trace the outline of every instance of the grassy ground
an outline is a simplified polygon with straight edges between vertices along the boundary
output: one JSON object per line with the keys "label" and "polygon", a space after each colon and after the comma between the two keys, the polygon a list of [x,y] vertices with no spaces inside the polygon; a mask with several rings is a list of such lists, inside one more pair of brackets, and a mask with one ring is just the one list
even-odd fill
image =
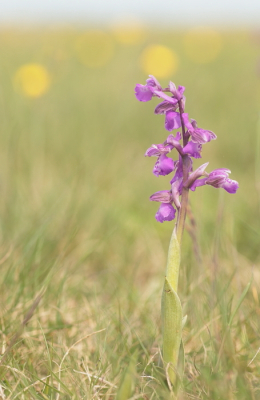
{"label": "grassy ground", "polygon": [[[132,399],[169,399],[170,393],[160,361],[161,334],[160,329],[160,300],[168,245],[173,223],[158,224],[153,217],[158,205],[149,202],[149,196],[156,191],[168,188],[168,178],[156,179],[152,174],[153,160],[143,158],[144,151],[153,143],[161,143],[165,138],[162,116],[153,115],[154,104],[136,102],[133,92],[135,83],[145,81],[146,76],[139,68],[139,57],[145,45],[156,42],[172,47],[180,56],[180,68],[172,78],[175,82],[186,86],[187,110],[200,126],[214,131],[219,139],[203,148],[203,162],[210,161],[210,169],[224,167],[232,169],[231,178],[239,181],[240,188],[236,196],[207,186],[191,195],[191,205],[197,226],[184,236],[179,293],[188,320],[184,330],[186,365],[180,399],[251,399],[260,399],[260,308],[259,303],[260,277],[260,220],[259,216],[260,174],[259,80],[257,63],[260,56],[260,38],[247,32],[223,32],[223,48],[218,58],[210,64],[198,65],[188,59],[183,48],[183,32],[150,32],[145,42],[129,48],[116,43],[114,57],[102,69],[90,69],[79,62],[74,50],[74,43],[79,33],[72,30],[17,31],[10,29],[0,33],[0,264],[0,322],[1,354],[7,352],[0,367],[0,399],[115,399],[123,382],[132,385]],[[20,65],[36,61],[47,68],[53,78],[49,92],[37,99],[27,98],[13,89],[13,76]],[[43,295],[40,304],[36,305],[39,292]],[[166,86],[168,78],[161,82]]]}

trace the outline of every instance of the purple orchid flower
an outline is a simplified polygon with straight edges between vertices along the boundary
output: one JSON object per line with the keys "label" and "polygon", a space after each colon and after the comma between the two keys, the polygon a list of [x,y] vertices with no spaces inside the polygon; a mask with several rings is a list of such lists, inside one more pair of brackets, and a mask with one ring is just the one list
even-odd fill
{"label": "purple orchid flower", "polygon": [[[205,171],[206,167],[208,166],[209,162],[207,162],[199,167],[194,171],[190,173],[188,179],[186,183],[185,181],[185,187],[186,187],[190,188],[194,183],[196,181],[204,175],[208,175]],[[202,181],[202,180],[203,179],[199,180]]]}
{"label": "purple orchid flower", "polygon": [[170,190],[161,190],[163,191],[159,191],[151,195],[150,198],[151,201],[155,201],[165,203],[171,203],[173,201],[172,196],[172,194]]}
{"label": "purple orchid flower", "polygon": [[173,159],[169,158],[164,154],[161,154],[158,158],[154,166],[153,171],[154,175],[158,177],[160,175],[164,176],[170,174],[174,169],[174,163]]}
{"label": "purple orchid flower", "polygon": [[184,154],[188,154],[193,157],[196,158],[201,158],[202,144],[201,144],[197,142],[189,141],[187,145],[183,148],[183,152]]}
{"label": "purple orchid flower", "polygon": [[167,102],[173,106],[175,106],[177,105],[178,108],[178,100],[172,96],[172,97],[167,95],[167,94],[163,92],[165,91],[159,90],[154,90],[154,94],[158,97],[163,99]]}
{"label": "purple orchid flower", "polygon": [[153,95],[153,93],[148,85],[145,85],[137,84],[135,88],[135,95],[138,100],[144,102],[150,101],[152,99]]}
{"label": "purple orchid flower", "polygon": [[[146,85],[137,84],[135,88],[135,94],[138,100],[145,102],[151,100],[154,95],[163,99],[163,102],[157,105],[154,110],[155,114],[166,114],[165,123],[165,127],[168,131],[172,131],[173,129],[177,129],[181,127],[181,121],[180,114],[176,111],[179,106],[179,101],[182,100],[184,105],[185,102],[183,94],[185,87],[180,85],[177,90],[175,84],[170,81],[169,89],[162,89],[158,81],[154,77],[150,75],[146,82]],[[168,96],[164,91],[170,91],[173,96]]]}
{"label": "purple orchid flower", "polygon": [[157,192],[150,196],[150,200],[153,201],[162,202],[155,216],[156,220],[160,222],[169,221],[174,220],[176,211],[172,204],[173,202],[178,210],[181,205],[179,199],[180,194],[181,195],[182,191],[183,179],[182,178],[175,180],[171,186],[171,191],[165,190]]}
{"label": "purple orchid flower", "polygon": [[174,83],[170,81],[169,85],[169,89],[170,91],[173,95],[178,101],[182,99],[183,98],[183,94],[185,90],[185,87],[183,86],[178,86],[178,90],[176,87]]}
{"label": "purple orchid flower", "polygon": [[197,187],[205,185],[210,185],[216,188],[222,188],[226,190],[227,192],[232,194],[236,193],[236,192],[239,187],[239,185],[237,181],[229,179],[229,173],[231,173],[231,171],[227,169],[223,168],[213,170],[207,177],[200,179],[195,180],[195,181],[191,186],[190,188],[193,192]]}
{"label": "purple orchid flower", "polygon": [[[174,129],[179,129],[181,126],[181,118],[180,113],[176,111],[178,109],[179,105],[179,101],[178,99],[181,95],[182,94],[178,94],[178,98],[172,97],[171,97],[164,93],[159,91],[155,91],[154,93],[159,97],[163,98],[164,100],[163,102],[158,104],[155,108],[154,113],[157,114],[165,114],[165,129],[170,132]],[[185,118],[183,118],[184,125],[187,120],[190,126],[189,118],[188,114],[184,113],[181,115]],[[184,109],[184,104],[185,102],[184,100],[183,107]],[[181,87],[184,88],[184,86]]]}
{"label": "purple orchid flower", "polygon": [[172,146],[172,148],[176,148],[180,155],[188,154],[190,156],[196,158],[201,158],[202,145],[200,143],[196,143],[192,141],[188,142],[188,143],[184,148],[181,146],[179,142],[181,138],[181,136],[180,132],[177,132],[176,139],[171,133],[168,137],[166,141],[167,144]]}
{"label": "purple orchid flower", "polygon": [[164,176],[169,174],[170,173],[174,170],[174,161],[170,158],[165,155],[170,152],[173,148],[173,146],[169,144],[164,145],[162,144],[156,144],[158,145],[153,145],[149,148],[147,150],[145,154],[145,156],[156,156],[158,157],[153,170],[154,175],[158,177],[160,175]]}
{"label": "purple orchid flower", "polygon": [[155,216],[156,220],[161,223],[165,221],[170,221],[174,219],[176,211],[172,205],[173,200],[172,193],[173,192],[169,191],[163,190],[165,191],[161,191],[157,192],[150,196],[150,200],[152,201],[156,201],[161,202],[161,204]]}
{"label": "purple orchid flower", "polygon": [[149,75],[149,77],[146,81],[146,82],[148,86],[153,87],[157,90],[162,90],[162,88],[160,84],[156,78],[152,75]]}
{"label": "purple orchid flower", "polygon": [[229,169],[224,168],[221,168],[214,170],[211,172],[209,174],[207,178],[207,184],[208,184],[216,188],[218,188],[222,187],[222,184],[225,183],[226,180],[231,172]]}
{"label": "purple orchid flower", "polygon": [[169,144],[164,145],[162,144],[154,144],[150,147],[149,147],[145,153],[145,156],[151,157],[152,156],[160,156],[160,155],[169,153],[173,148],[173,146]]}
{"label": "purple orchid flower", "polygon": [[[198,127],[195,119],[189,119],[189,114],[184,112],[186,99],[184,95],[185,87],[180,85],[177,89],[174,83],[170,82],[167,88],[163,89],[154,76],[150,75],[145,85],[137,84],[135,90],[136,97],[140,101],[148,101],[155,97],[162,99],[162,102],[157,105],[154,110],[155,114],[161,114],[165,115],[165,126],[166,130],[170,131],[181,128],[183,133],[177,132],[176,137],[171,133],[163,144],[154,144],[146,150],[145,156],[156,156],[157,158],[153,171],[154,175],[159,176],[165,176],[175,171],[173,176],[170,182],[172,190],[156,192],[150,198],[150,200],[161,202],[159,209],[156,214],[156,218],[158,222],[170,221],[174,219],[176,211],[173,205],[178,209],[179,217],[177,223],[177,234],[178,240],[181,239],[184,225],[189,189],[193,191],[199,186],[210,185],[216,188],[222,188],[229,193],[235,193],[239,187],[238,182],[229,178],[230,170],[223,168],[216,169],[208,174],[205,170],[209,163],[205,163],[193,171],[193,163],[192,158],[201,158],[202,145],[216,139],[216,135],[212,131],[203,129]],[[179,156],[177,162],[166,155],[174,149],[178,150]],[[183,145],[179,142],[183,138]]]}
{"label": "purple orchid flower", "polygon": [[218,137],[211,131],[200,128],[198,128],[196,120],[192,119],[189,123],[188,114],[183,114],[184,123],[188,130],[188,132],[192,138],[192,141],[195,142],[202,144],[209,142],[216,139]]}
{"label": "purple orchid flower", "polygon": [[159,83],[156,79],[156,78],[151,75],[149,75],[149,77],[146,82],[146,85],[137,84],[135,88],[135,93],[137,100],[144,102],[150,101],[154,95],[154,91],[159,91],[159,93],[162,89],[161,85]]}
{"label": "purple orchid flower", "polygon": [[179,142],[181,140],[181,136],[180,132],[177,132],[176,137],[173,136],[173,134],[171,134],[167,137],[166,141],[167,145],[171,146],[173,148],[171,149],[176,148],[177,151],[182,155],[183,155],[183,149]]}
{"label": "purple orchid flower", "polygon": [[164,114],[169,111],[176,111],[178,107],[178,103],[176,101],[176,104],[169,103],[168,101],[164,100],[164,101],[158,104],[155,108],[154,113],[157,114]]}
{"label": "purple orchid flower", "polygon": [[169,131],[171,131],[175,129],[179,129],[181,126],[181,121],[180,114],[181,113],[170,110],[165,113],[165,129]]}
{"label": "purple orchid flower", "polygon": [[[175,111],[172,109],[169,110],[164,113],[166,114],[165,121],[165,129],[169,131],[173,130],[174,129],[178,129],[182,126],[181,117],[180,113]],[[189,128],[190,130],[192,126],[190,122],[189,123],[189,118],[188,114],[183,112],[182,115],[183,122],[187,129],[188,129],[189,135],[190,133]]]}

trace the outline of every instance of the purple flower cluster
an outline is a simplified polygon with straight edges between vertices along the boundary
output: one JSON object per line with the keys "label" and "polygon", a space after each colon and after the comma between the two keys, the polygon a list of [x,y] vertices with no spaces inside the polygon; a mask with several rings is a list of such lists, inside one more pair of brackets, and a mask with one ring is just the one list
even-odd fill
{"label": "purple flower cluster", "polygon": [[[176,87],[171,81],[167,88],[163,89],[154,76],[150,75],[145,85],[137,84],[135,88],[135,93],[136,97],[139,101],[146,102],[155,97],[162,99],[162,102],[157,105],[154,110],[155,114],[165,114],[165,129],[170,132],[176,129],[181,129],[182,133],[177,132],[176,136],[169,134],[163,144],[154,144],[146,151],[145,156],[151,157],[153,156],[157,157],[153,170],[154,175],[158,177],[160,175],[164,176],[169,174],[174,171],[174,175],[170,182],[171,186],[171,190],[160,191],[153,194],[149,200],[161,202],[161,204],[155,216],[156,220],[160,222],[170,221],[175,218],[176,210],[173,205],[179,210],[181,206],[179,198],[182,194],[183,189],[194,191],[197,187],[205,185],[210,185],[216,188],[223,188],[229,193],[236,193],[238,187],[238,182],[229,179],[230,170],[223,168],[217,169],[209,173],[205,171],[208,163],[204,164],[194,171],[192,167],[192,158],[201,158],[202,145],[216,139],[216,135],[211,131],[197,127],[197,123],[194,119],[190,119],[188,114],[184,112],[186,99],[184,95],[185,87],[183,86]],[[167,155],[174,149],[178,151],[178,159],[175,161]],[[184,166],[185,159],[186,173]],[[182,145],[180,142],[182,138]]]}

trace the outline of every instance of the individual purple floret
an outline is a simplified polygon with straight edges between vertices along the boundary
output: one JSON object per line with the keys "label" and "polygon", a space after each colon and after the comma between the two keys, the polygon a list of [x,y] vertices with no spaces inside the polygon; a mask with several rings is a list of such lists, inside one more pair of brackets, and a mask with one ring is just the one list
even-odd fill
{"label": "individual purple floret", "polygon": [[177,99],[169,97],[164,93],[162,92],[157,94],[159,97],[163,97],[165,100],[157,105],[154,110],[155,114],[165,114],[165,129],[169,131],[171,131],[175,129],[179,129],[181,126],[181,120],[180,113],[176,111],[178,109],[179,105]]}
{"label": "individual purple floret", "polygon": [[167,137],[166,142],[168,146],[171,146],[171,151],[174,147],[180,154],[183,154],[183,149],[179,142],[181,140],[181,136],[180,132],[177,132],[176,137],[173,136],[173,134],[171,134]]}
{"label": "individual purple floret", "polygon": [[212,141],[210,140],[214,140],[218,137],[211,131],[200,128],[198,128],[196,120],[192,119],[190,124],[186,113],[186,115],[184,115],[185,121],[185,125],[188,129],[188,132],[192,138],[193,141],[199,143],[203,144]]}
{"label": "individual purple floret", "polygon": [[152,99],[154,91],[157,90],[157,91],[161,91],[162,89],[159,83],[156,79],[156,78],[151,75],[149,75],[149,77],[146,82],[147,82],[146,85],[137,84],[135,88],[135,92],[136,98],[140,101],[146,102]]}
{"label": "individual purple floret", "polygon": [[162,190],[164,191],[159,191],[150,196],[150,200],[164,203],[171,203],[173,201],[172,196],[172,194],[170,190]]}
{"label": "individual purple floret", "polygon": [[[208,167],[209,162],[206,163],[200,166],[194,171],[191,172],[188,177],[187,181],[185,181],[185,187],[190,188],[193,184],[193,183],[203,176],[207,175],[208,176],[207,172],[205,172],[207,165]],[[202,182],[202,179],[199,181]]]}
{"label": "individual purple floret", "polygon": [[202,144],[196,142],[190,141],[189,141],[187,145],[183,148],[183,152],[184,154],[188,154],[193,157],[196,158],[201,158]]}
{"label": "individual purple floret", "polygon": [[223,168],[219,169],[217,169],[212,171],[207,177],[200,179],[195,180],[195,181],[191,186],[190,188],[193,192],[198,186],[210,185],[216,188],[222,188],[226,190],[227,192],[232,194],[236,193],[236,192],[239,187],[239,185],[237,181],[229,179],[229,173],[231,173],[231,171],[227,169]]}
{"label": "individual purple floret", "polygon": [[156,220],[159,222],[170,221],[174,219],[176,211],[172,205],[173,200],[171,191],[161,191],[154,193],[150,198],[151,201],[156,201],[161,202],[161,204],[155,216]]}
{"label": "individual purple floret", "polygon": [[174,147],[169,144],[164,145],[162,144],[154,144],[150,147],[149,147],[145,153],[145,156],[151,157],[152,156],[160,156],[160,155],[169,153],[172,149]]}
{"label": "individual purple floret", "polygon": [[145,85],[137,84],[135,90],[135,94],[137,99],[140,101],[146,102],[152,99],[153,95],[153,93],[150,88],[149,86]]}
{"label": "individual purple floret", "polygon": [[154,175],[158,177],[160,175],[164,176],[169,174],[170,173],[174,170],[174,161],[170,158],[169,158],[165,155],[170,152],[172,150],[173,146],[169,144],[164,145],[162,144],[156,144],[158,145],[153,145],[149,148],[147,150],[145,154],[145,156],[156,156],[158,157],[153,170]]}
{"label": "individual purple floret", "polygon": [[208,184],[216,188],[220,188],[225,182],[231,172],[229,169],[223,168],[221,168],[211,171],[206,179],[207,184]]}
{"label": "individual purple floret", "polygon": [[181,126],[181,122],[180,113],[173,111],[168,111],[166,112],[165,123],[165,129],[169,131],[171,131],[174,129],[179,129]]}
{"label": "individual purple floret", "polygon": [[173,104],[168,102],[169,101],[164,100],[164,101],[158,104],[155,108],[154,113],[157,114],[164,114],[169,111],[175,111],[178,107],[178,101],[174,106]]}
{"label": "individual purple floret", "polygon": [[153,171],[154,175],[158,177],[160,175],[164,176],[170,174],[174,169],[174,161],[170,158],[169,158],[164,154],[163,154],[159,156],[154,166]]}
{"label": "individual purple floret", "polygon": [[183,98],[183,94],[185,90],[185,87],[183,86],[178,86],[178,90],[176,87],[174,83],[170,81],[169,85],[169,89],[170,91],[173,95],[178,101],[182,99]]}
{"label": "individual purple floret", "polygon": [[[176,137],[171,133],[163,144],[152,145],[145,153],[146,156],[156,156],[157,160],[153,169],[153,173],[157,176],[165,176],[175,171],[173,176],[170,181],[171,189],[154,193],[150,198],[153,201],[160,201],[161,205],[155,217],[158,222],[170,221],[174,219],[176,211],[172,204],[174,203],[179,213],[178,217],[176,230],[178,239],[181,240],[185,219],[189,190],[193,191],[200,186],[208,185],[218,188],[223,188],[229,193],[236,193],[239,186],[238,182],[229,178],[230,170],[224,168],[220,168],[208,173],[205,171],[209,163],[203,164],[193,171],[192,162],[192,158],[200,159],[203,145],[217,138],[213,132],[198,127],[195,119],[189,119],[188,113],[184,112],[185,108],[184,86],[179,86],[178,90],[172,81],[164,90],[154,76],[150,75],[146,82],[146,85],[137,84],[135,88],[135,94],[138,100],[146,102],[155,97],[161,98],[163,101],[156,106],[154,112],[159,115],[165,115],[165,129],[169,131],[181,128],[181,133],[177,132]],[[174,150],[177,157],[175,161],[167,155]],[[183,144],[179,143],[182,138]]]}
{"label": "individual purple floret", "polygon": [[146,80],[146,84],[151,87],[155,88],[157,90],[162,90],[162,88],[160,84],[156,78],[152,75],[149,75],[149,78]]}

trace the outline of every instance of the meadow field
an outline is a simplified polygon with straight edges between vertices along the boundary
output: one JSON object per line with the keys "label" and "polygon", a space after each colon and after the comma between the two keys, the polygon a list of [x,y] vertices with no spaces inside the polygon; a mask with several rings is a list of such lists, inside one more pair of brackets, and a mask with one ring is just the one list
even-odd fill
{"label": "meadow field", "polygon": [[[95,48],[101,47],[101,60],[89,61],[90,41],[94,40],[87,28],[63,27],[57,28],[5,28],[0,31],[0,341],[0,400],[46,399],[57,400],[172,399],[160,360],[161,345],[160,302],[169,241],[174,222],[158,223],[154,217],[158,205],[149,201],[149,196],[156,191],[168,188],[168,177],[156,178],[152,173],[154,159],[144,157],[145,150],[154,143],[162,143],[165,139],[164,118],[153,113],[156,102],[139,103],[134,96],[135,83],[145,83],[148,74],[147,65],[142,62],[143,53],[148,46],[159,44],[172,50],[176,56],[172,75],[167,73],[159,79],[164,87],[170,80],[186,87],[186,110],[199,126],[217,133],[218,139],[204,146],[202,155],[204,163],[209,161],[209,171],[218,168],[228,168],[232,170],[231,178],[239,182],[239,191],[232,195],[212,187],[204,187],[190,194],[191,210],[183,240],[179,292],[184,311],[188,316],[183,335],[186,356],[185,373],[178,399],[243,400],[260,399],[260,124],[260,33],[224,30],[219,33],[221,44],[217,55],[209,62],[192,58],[185,46],[186,31],[148,30],[131,41],[111,29],[103,30]],[[23,67],[28,65],[40,79],[38,88],[32,84]],[[121,387],[128,387],[131,398],[120,393]],[[195,160],[195,167],[203,163]]]}

